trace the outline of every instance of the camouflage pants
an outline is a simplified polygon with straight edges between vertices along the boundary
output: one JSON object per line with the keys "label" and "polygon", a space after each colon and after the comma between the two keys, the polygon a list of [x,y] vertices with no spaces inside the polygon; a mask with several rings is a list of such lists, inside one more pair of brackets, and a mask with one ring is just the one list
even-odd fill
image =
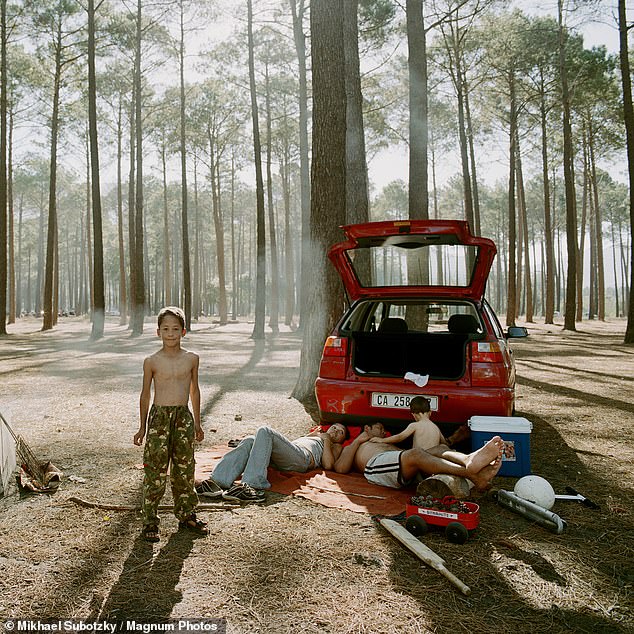
{"label": "camouflage pants", "polygon": [[157,512],[159,503],[165,492],[169,466],[171,488],[174,500],[174,513],[179,520],[187,518],[194,510],[198,502],[198,498],[194,488],[194,421],[187,406],[162,406],[152,405],[149,415],[147,435],[144,452],[143,517],[143,525],[159,525],[159,520]]}

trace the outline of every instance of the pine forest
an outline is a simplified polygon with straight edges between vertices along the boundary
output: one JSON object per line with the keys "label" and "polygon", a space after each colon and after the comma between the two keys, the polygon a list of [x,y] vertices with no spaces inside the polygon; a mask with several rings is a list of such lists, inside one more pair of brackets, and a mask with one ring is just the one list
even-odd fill
{"label": "pine forest", "polygon": [[[44,331],[66,316],[89,316],[95,338],[100,337],[106,315],[140,334],[145,317],[172,303],[184,307],[188,324],[203,317],[220,321],[253,319],[255,339],[283,324],[298,328],[306,316],[306,292],[323,277],[311,265],[310,250],[327,248],[315,219],[329,228],[329,242],[343,239],[338,225],[367,221],[434,218],[467,220],[473,233],[494,239],[498,252],[487,289],[488,299],[505,322],[564,319],[568,328],[583,319],[628,318],[632,272],[632,224],[627,145],[631,100],[626,3],[589,1],[513,2],[496,0],[135,0],[1,0],[0,191],[0,289],[2,329],[27,315],[41,320]],[[345,148],[343,165],[329,164],[338,203],[331,204],[316,183],[313,156],[318,138],[324,155]],[[344,89],[341,118],[316,119],[317,80],[333,100]],[[316,42],[311,8],[342,33],[341,47]],[[608,36],[603,44],[585,43],[595,28]],[[331,72],[317,78],[328,55]]]}

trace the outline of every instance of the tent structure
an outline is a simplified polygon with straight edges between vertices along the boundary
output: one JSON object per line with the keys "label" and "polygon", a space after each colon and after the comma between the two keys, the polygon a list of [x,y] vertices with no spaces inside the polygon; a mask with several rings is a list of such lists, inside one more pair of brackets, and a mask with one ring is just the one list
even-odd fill
{"label": "tent structure", "polygon": [[16,467],[16,444],[12,433],[5,418],[0,413],[0,497],[7,495],[12,482],[13,475]]}

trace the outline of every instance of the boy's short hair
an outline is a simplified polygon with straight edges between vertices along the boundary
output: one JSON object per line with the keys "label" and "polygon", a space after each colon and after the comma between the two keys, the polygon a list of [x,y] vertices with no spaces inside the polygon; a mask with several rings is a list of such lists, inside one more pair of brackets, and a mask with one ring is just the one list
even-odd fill
{"label": "boy's short hair", "polygon": [[415,396],[410,402],[410,411],[413,413],[426,413],[431,411],[430,401],[423,396]]}
{"label": "boy's short hair", "polygon": [[350,439],[350,430],[347,425],[346,425],[342,423],[338,423],[343,427],[344,431],[344,441],[346,441]]}
{"label": "boy's short hair", "polygon": [[169,315],[176,317],[179,321],[182,329],[185,329],[185,316],[184,312],[181,308],[174,306],[168,306],[161,309],[158,314],[158,327],[160,328],[162,322],[165,317]]}

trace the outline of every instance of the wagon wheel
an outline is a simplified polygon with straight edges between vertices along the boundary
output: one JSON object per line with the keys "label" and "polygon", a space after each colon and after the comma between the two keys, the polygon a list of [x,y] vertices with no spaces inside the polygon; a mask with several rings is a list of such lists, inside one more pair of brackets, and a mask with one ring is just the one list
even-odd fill
{"label": "wagon wheel", "polygon": [[464,525],[458,522],[450,522],[446,527],[445,531],[445,535],[448,541],[452,543],[458,544],[462,544],[466,542],[469,536],[468,531]]}
{"label": "wagon wheel", "polygon": [[428,526],[424,519],[417,515],[412,515],[406,519],[405,527],[413,536],[419,537],[425,535],[428,531]]}

